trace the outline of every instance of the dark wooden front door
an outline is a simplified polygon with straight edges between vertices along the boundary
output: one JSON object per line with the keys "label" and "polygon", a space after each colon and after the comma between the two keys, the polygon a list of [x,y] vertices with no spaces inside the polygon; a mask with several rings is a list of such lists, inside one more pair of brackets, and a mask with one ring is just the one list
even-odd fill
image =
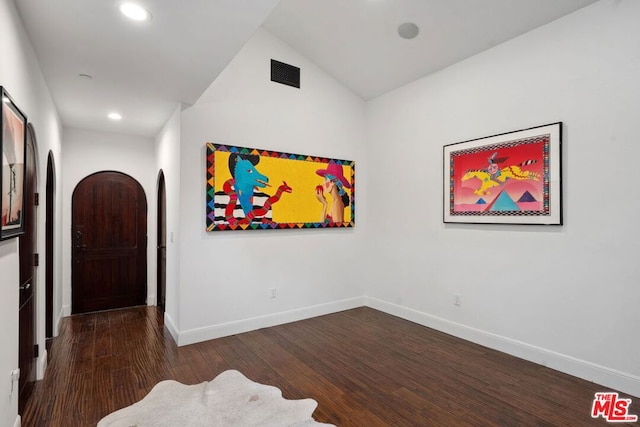
{"label": "dark wooden front door", "polygon": [[72,313],[81,313],[126,307],[145,304],[147,291],[147,259],[146,255],[147,213],[147,204],[143,188],[136,180],[127,175],[117,172],[108,171],[90,175],[78,184],[72,196]]}
{"label": "dark wooden front door", "polygon": [[36,192],[35,151],[35,133],[30,123],[27,128],[27,148],[25,184],[25,209],[24,213],[25,231],[19,238],[20,289],[19,294],[19,367],[20,371],[19,386],[19,413],[22,414],[31,393],[36,380],[36,341],[37,343],[35,324],[36,273],[35,262],[37,221],[35,196]]}

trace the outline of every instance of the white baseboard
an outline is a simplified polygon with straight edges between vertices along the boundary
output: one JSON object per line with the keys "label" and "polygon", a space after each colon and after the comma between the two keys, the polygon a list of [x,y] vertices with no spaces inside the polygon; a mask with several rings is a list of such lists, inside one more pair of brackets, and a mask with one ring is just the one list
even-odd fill
{"label": "white baseboard", "polygon": [[147,306],[156,306],[156,296],[154,295],[152,296],[148,296],[146,302]]}
{"label": "white baseboard", "polygon": [[364,306],[365,300],[364,296],[350,299],[334,302],[283,312],[236,321],[178,332],[177,346],[182,346],[213,339],[251,331],[259,329],[288,323],[351,309]]}
{"label": "white baseboard", "polygon": [[21,417],[19,414],[16,418],[15,422],[14,423],[13,427],[21,427]]}
{"label": "white baseboard", "polygon": [[419,311],[371,297],[358,297],[350,299],[263,316],[183,331],[178,330],[170,316],[165,313],[165,325],[178,345],[181,346],[269,327],[365,306],[408,320],[413,322],[532,362],[603,386],[603,391],[609,388],[640,398],[640,377],[522,342],[467,326]]}
{"label": "white baseboard", "polygon": [[640,397],[640,377],[609,368],[522,342],[480,330],[412,309],[369,297],[365,297],[365,305],[375,309],[454,336],[512,355],[588,381],[593,382],[636,397]]}

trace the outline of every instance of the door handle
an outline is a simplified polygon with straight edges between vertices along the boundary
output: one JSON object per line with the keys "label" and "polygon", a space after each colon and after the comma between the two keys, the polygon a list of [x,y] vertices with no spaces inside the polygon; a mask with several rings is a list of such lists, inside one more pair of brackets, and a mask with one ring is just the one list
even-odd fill
{"label": "door handle", "polygon": [[21,291],[22,290],[26,290],[30,289],[31,285],[31,283],[27,283],[26,285],[22,285],[19,287]]}
{"label": "door handle", "polygon": [[78,251],[86,249],[86,245],[83,245],[82,242],[82,232],[78,230],[77,232],[76,230],[76,242],[75,247]]}

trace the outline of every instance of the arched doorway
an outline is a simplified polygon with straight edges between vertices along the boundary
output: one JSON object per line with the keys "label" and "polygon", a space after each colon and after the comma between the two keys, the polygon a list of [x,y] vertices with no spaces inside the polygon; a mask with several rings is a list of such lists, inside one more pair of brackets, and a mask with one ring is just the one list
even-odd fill
{"label": "arched doorway", "polygon": [[147,203],[143,188],[135,179],[123,173],[112,171],[102,171],[84,178],[76,187],[72,196],[72,314],[119,308],[145,304],[147,292],[147,259],[146,255],[147,243]]}
{"label": "arched doorway", "polygon": [[55,209],[55,181],[56,183],[54,156],[52,151],[49,151],[47,163],[46,180],[46,199],[45,214],[46,218],[45,239],[45,300],[45,332],[46,338],[53,338],[53,324],[54,276],[54,251]]}
{"label": "arched doorway", "polygon": [[31,394],[36,380],[36,361],[38,356],[37,351],[36,320],[37,276],[36,272],[37,260],[36,250],[37,246],[37,202],[36,198],[37,186],[36,144],[35,130],[30,122],[27,127],[26,143],[24,202],[24,216],[25,232],[19,238],[19,257],[20,273],[19,308],[19,367],[20,371],[18,408],[21,415]]}
{"label": "arched doorway", "polygon": [[157,305],[164,313],[166,302],[166,190],[164,174],[161,169],[158,179],[157,212],[158,216],[157,225]]}

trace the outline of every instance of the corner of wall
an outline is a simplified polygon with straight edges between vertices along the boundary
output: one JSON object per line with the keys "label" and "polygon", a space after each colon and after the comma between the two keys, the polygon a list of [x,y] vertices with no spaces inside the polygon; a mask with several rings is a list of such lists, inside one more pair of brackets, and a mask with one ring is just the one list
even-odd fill
{"label": "corner of wall", "polygon": [[180,334],[177,328],[176,327],[174,322],[170,315],[166,312],[164,314],[164,324],[165,326],[176,343],[178,343],[180,338]]}
{"label": "corner of wall", "polygon": [[63,317],[71,315],[70,314],[70,306],[65,306],[67,307],[62,307],[55,319],[54,325],[54,330],[53,332],[54,336],[58,336],[59,334]]}
{"label": "corner of wall", "polygon": [[[293,322],[334,313],[360,307],[365,306],[365,299],[362,297],[358,297],[282,312],[236,321],[183,331],[179,332],[176,341],[179,346],[189,345],[194,343],[223,337]],[[172,334],[175,340],[176,335]]]}
{"label": "corner of wall", "polygon": [[46,347],[41,353],[40,357],[38,359],[37,364],[38,362],[37,369],[37,379],[39,380],[43,379],[48,365],[48,353],[46,349]]}
{"label": "corner of wall", "polygon": [[375,309],[448,334],[535,363],[598,384],[635,396],[640,396],[640,377],[612,369],[566,355],[474,328],[409,308],[371,297],[365,297],[365,305]]}

